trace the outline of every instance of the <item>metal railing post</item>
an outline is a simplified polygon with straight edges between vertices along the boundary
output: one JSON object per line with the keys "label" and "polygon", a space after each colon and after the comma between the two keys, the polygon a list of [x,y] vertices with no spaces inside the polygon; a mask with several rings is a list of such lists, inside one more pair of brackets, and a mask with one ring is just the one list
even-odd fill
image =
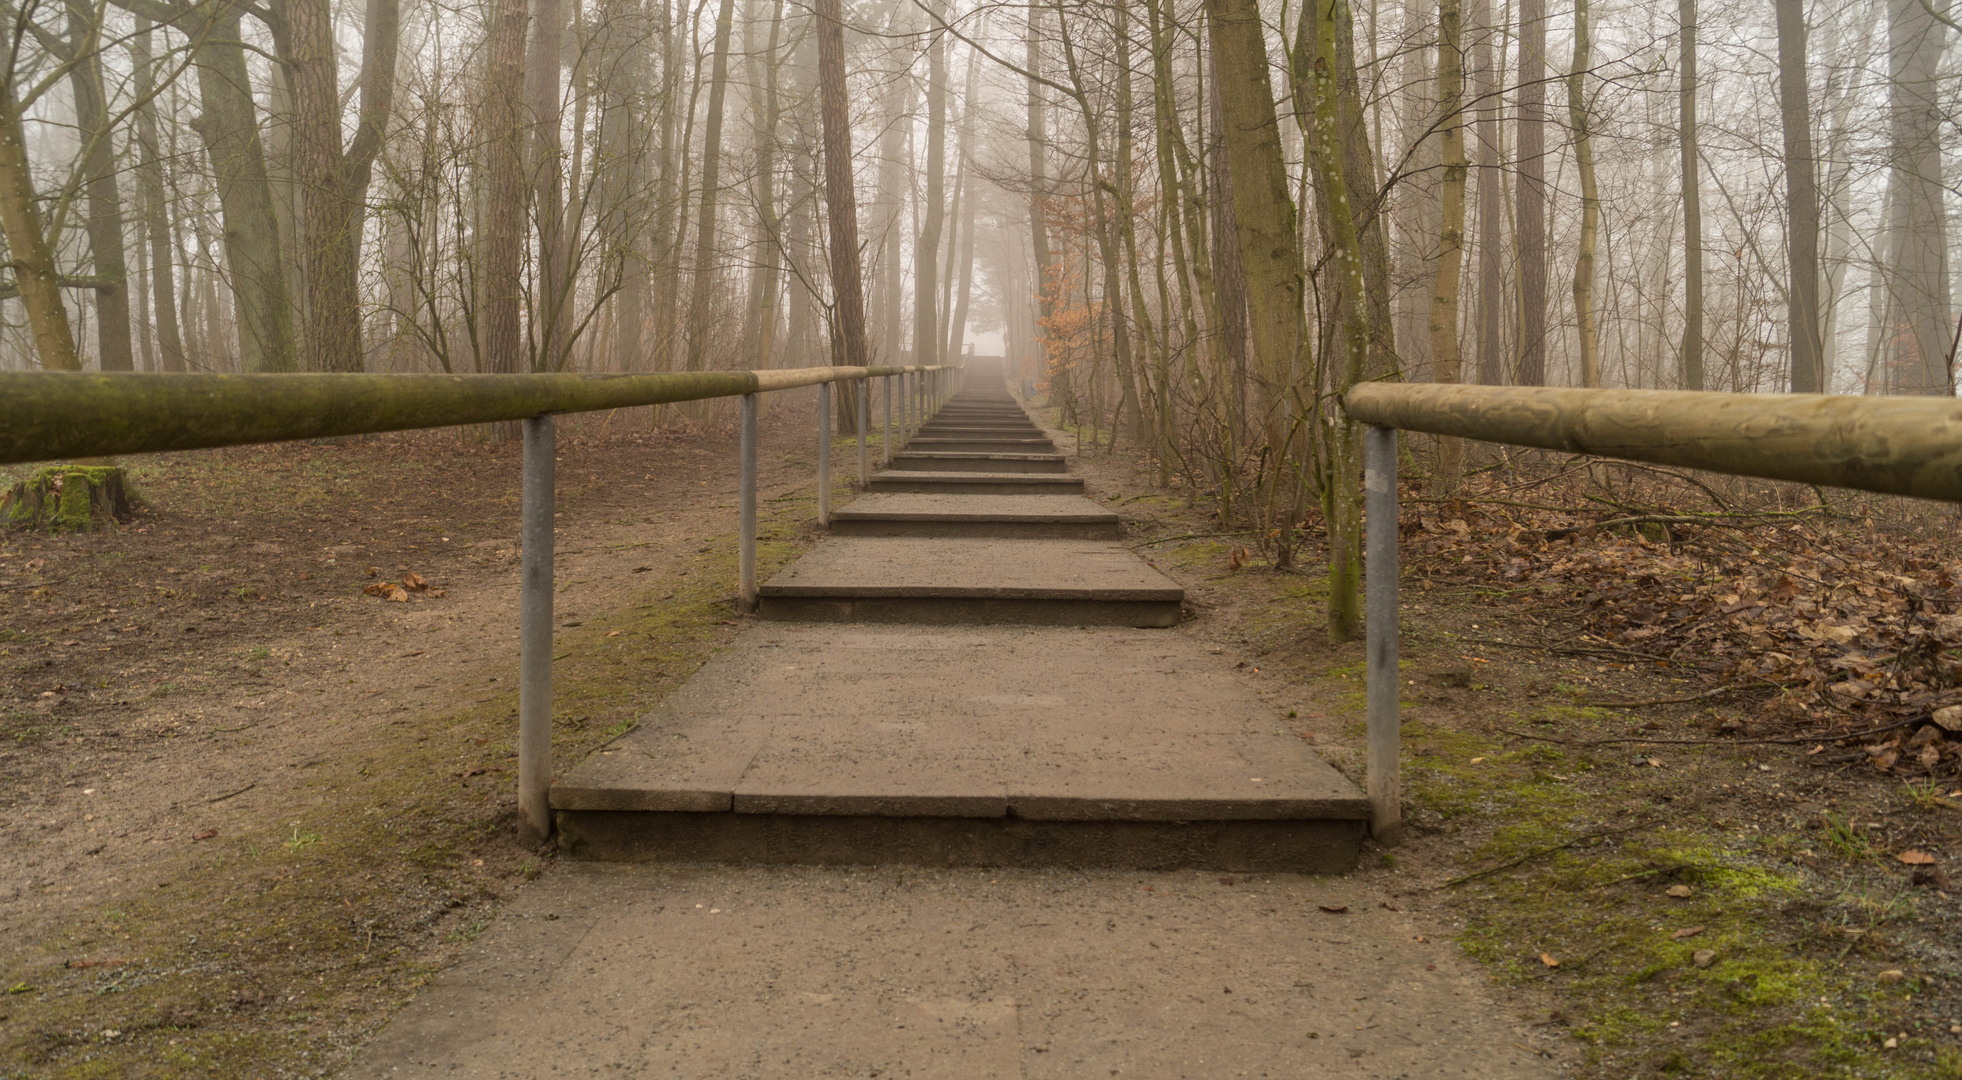
{"label": "metal railing post", "polygon": [[818,524],[820,528],[828,528],[830,521],[831,466],[831,411],[832,383],[827,382],[818,384]]}
{"label": "metal railing post", "polygon": [[555,454],[554,422],[550,414],[522,420],[521,562],[518,765],[518,799],[521,823],[529,844],[541,843],[553,834],[549,796],[551,777]]}
{"label": "metal railing post", "polygon": [[902,371],[898,377],[899,381],[900,412],[899,417],[899,438],[902,445],[911,440],[910,413],[911,404],[910,400],[911,388],[909,373]]}
{"label": "metal railing post", "polygon": [[757,605],[756,558],[757,513],[756,502],[757,468],[757,393],[747,393],[740,397],[740,461],[739,514],[740,524],[738,609],[745,613],[754,611]]}
{"label": "metal railing post", "polygon": [[882,441],[882,465],[891,466],[893,450],[893,377],[888,375],[881,378],[883,393],[883,407],[884,417]]}
{"label": "metal railing post", "polygon": [[855,384],[855,394],[857,402],[856,428],[858,437],[857,447],[858,482],[862,489],[868,482],[869,404],[870,380],[861,378]]}
{"label": "metal railing post", "polygon": [[1365,494],[1367,750],[1366,788],[1371,808],[1371,834],[1380,844],[1395,844],[1399,838],[1401,825],[1400,790],[1400,725],[1399,714],[1397,429],[1370,425],[1365,432],[1364,477]]}

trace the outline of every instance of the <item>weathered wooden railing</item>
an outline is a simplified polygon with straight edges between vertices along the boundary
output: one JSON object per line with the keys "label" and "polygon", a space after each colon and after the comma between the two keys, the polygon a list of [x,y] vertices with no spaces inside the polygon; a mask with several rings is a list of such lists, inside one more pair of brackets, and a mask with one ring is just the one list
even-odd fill
{"label": "weathered wooden railing", "polygon": [[518,798],[521,821],[538,841],[550,835],[554,461],[554,415],[739,396],[741,436],[739,608],[752,610],[757,600],[756,557],[757,400],[760,393],[818,386],[820,525],[829,525],[831,383],[858,382],[858,479],[867,481],[870,386],[877,379],[884,390],[884,452],[889,462],[894,444],[894,398],[897,391],[901,443],[959,386],[961,370],[947,365],[603,375],[256,375],[0,373],[0,464],[184,450],[496,422],[523,421],[523,459]]}
{"label": "weathered wooden railing", "polygon": [[1374,836],[1393,843],[1401,828],[1399,752],[1397,430],[1684,467],[1730,474],[1962,503],[1962,402],[1949,398],[1772,395],[1371,383],[1351,388],[1344,401],[1349,418],[1366,425],[1365,457],[1368,786]]}

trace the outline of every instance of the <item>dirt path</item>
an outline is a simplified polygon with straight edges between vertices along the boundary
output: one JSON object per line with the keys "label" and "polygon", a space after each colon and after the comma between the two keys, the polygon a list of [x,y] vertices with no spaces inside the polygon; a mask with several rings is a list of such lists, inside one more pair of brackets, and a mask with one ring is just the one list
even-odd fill
{"label": "dirt path", "polygon": [[[262,1060],[307,1059],[367,1028],[387,1001],[329,986],[327,973],[366,969],[412,983],[456,948],[502,892],[501,876],[537,873],[501,836],[513,805],[508,727],[515,714],[517,448],[475,446],[441,434],[181,455],[128,463],[155,509],[117,536],[50,538],[15,533],[0,548],[6,742],[0,744],[0,981],[0,1061],[52,1072],[105,1052],[141,1059],[139,1041],[184,1048],[248,1035]],[[619,437],[588,421],[561,440],[556,612],[563,650],[580,654],[561,666],[560,741],[569,757],[684,676],[723,635],[734,565],[735,441],[726,429],[686,438]],[[795,545],[813,492],[809,402],[778,406],[765,421],[759,484],[776,549]],[[396,868],[341,862],[372,828],[399,835],[387,848],[423,863]],[[174,981],[199,965],[219,977],[186,996],[138,994],[103,1000],[104,988]],[[341,889],[347,917],[324,937],[295,912],[319,893]],[[434,588],[390,604],[360,590],[416,572]],[[321,1007],[297,1017],[269,1008],[300,981],[322,987]],[[632,664],[650,677],[634,688],[589,675],[596,663]],[[647,624],[607,629],[588,620],[637,609]],[[258,910],[222,919],[225,935],[196,933],[248,899]]]}

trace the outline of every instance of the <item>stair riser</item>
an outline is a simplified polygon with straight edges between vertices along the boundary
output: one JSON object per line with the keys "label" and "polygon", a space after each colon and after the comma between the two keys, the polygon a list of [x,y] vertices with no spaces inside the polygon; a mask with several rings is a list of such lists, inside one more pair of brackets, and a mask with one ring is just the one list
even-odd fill
{"label": "stair riser", "polygon": [[916,438],[908,445],[908,449],[921,452],[948,452],[1014,454],[1050,454],[1058,452],[1048,439],[1036,440],[993,440],[923,439]]}
{"label": "stair riser", "polygon": [[1062,474],[1068,471],[1067,462],[1062,460],[1018,460],[1014,458],[971,459],[930,457],[908,454],[895,455],[893,467],[901,470],[927,472],[976,472],[1042,474]]}
{"label": "stair riser", "polygon": [[876,492],[940,494],[1022,495],[1027,494],[1053,494],[1080,495],[1085,492],[1081,478],[1063,482],[1042,482],[1003,480],[992,480],[984,482],[961,481],[949,479],[920,479],[894,480],[874,475],[869,479],[866,490]]}
{"label": "stair riser", "polygon": [[1140,628],[1160,628],[1178,625],[1182,604],[1177,600],[1155,601],[909,597],[840,598],[763,595],[756,613],[762,618],[775,621],[949,625],[1110,626]]}
{"label": "stair riser", "polygon": [[834,536],[861,537],[974,538],[1115,540],[1124,536],[1121,522],[1100,522],[909,521],[855,520],[834,518],[831,531]]}
{"label": "stair riser", "polygon": [[635,862],[701,862],[776,865],[894,865],[936,867],[1007,867],[1160,871],[1186,869],[1254,873],[1342,874],[1356,869],[1366,823],[1352,820],[1155,822],[1137,821],[1053,822],[1006,818],[938,818],[720,813],[561,811],[557,815],[560,848],[581,859]]}

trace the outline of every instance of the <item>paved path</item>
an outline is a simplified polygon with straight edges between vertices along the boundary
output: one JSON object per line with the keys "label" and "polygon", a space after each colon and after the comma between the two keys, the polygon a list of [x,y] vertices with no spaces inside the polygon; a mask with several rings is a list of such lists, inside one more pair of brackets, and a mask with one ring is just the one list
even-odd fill
{"label": "paved path", "polygon": [[838,521],[837,533],[763,587],[760,619],[637,727],[564,775],[553,789],[562,846],[576,857],[526,889],[469,954],[367,1048],[346,1076],[1019,1077],[1526,1077],[1552,1074],[1525,1034],[1480,1005],[1481,979],[1362,880],[1338,876],[1356,866],[1367,802],[1211,653],[1169,629],[1178,619],[1183,591],[1117,542],[1117,517],[1086,499],[1047,437],[1009,396],[973,371],[969,388],[951,398]]}

